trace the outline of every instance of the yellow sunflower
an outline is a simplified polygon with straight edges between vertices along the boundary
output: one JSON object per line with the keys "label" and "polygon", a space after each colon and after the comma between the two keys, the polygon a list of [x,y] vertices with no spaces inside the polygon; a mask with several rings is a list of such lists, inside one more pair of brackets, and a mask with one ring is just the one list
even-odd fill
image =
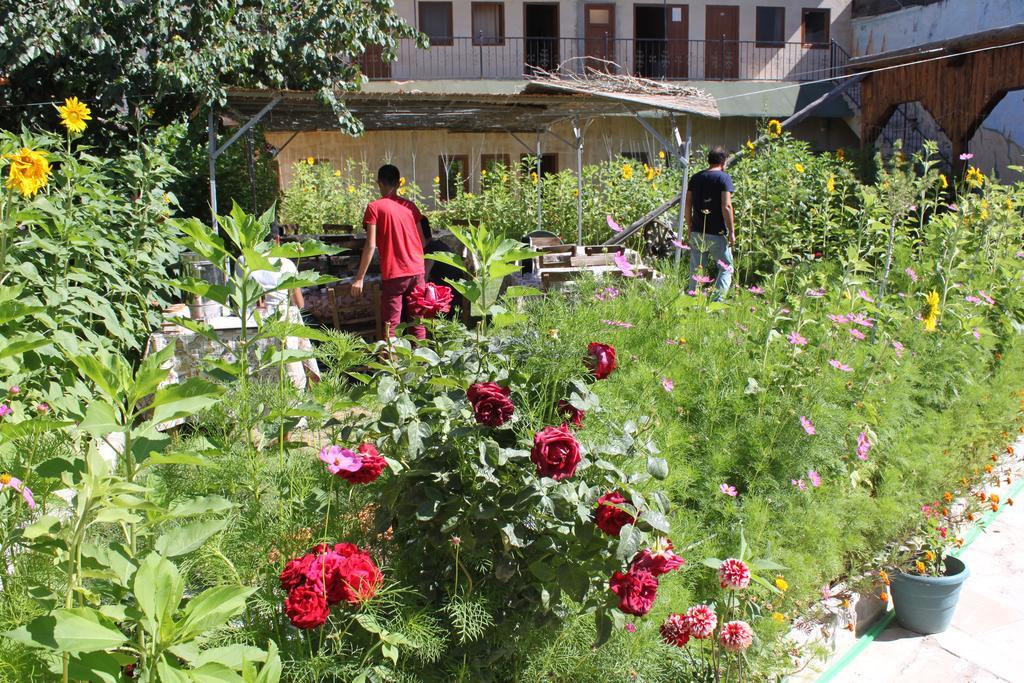
{"label": "yellow sunflower", "polygon": [[949,183],[947,178],[944,174],[940,174],[939,177],[940,182],[942,187],[942,189],[948,189],[949,185]]}
{"label": "yellow sunflower", "polygon": [[830,176],[827,181],[826,188],[829,193],[834,193],[836,188],[835,180],[835,176]]}
{"label": "yellow sunflower", "polygon": [[664,150],[659,150],[658,154],[659,158],[660,159],[664,160],[666,158],[666,154]]}
{"label": "yellow sunflower", "polygon": [[86,122],[91,120],[91,112],[88,106],[78,100],[77,97],[71,97],[66,99],[63,106],[58,106],[57,109],[61,118],[61,124],[65,126],[70,132],[77,133],[83,132],[87,126]]}
{"label": "yellow sunflower", "polygon": [[767,129],[768,134],[774,137],[781,136],[782,132],[782,126],[781,122],[775,119],[771,119],[768,124]]}
{"label": "yellow sunflower", "polygon": [[11,154],[5,154],[4,157],[10,160],[9,176],[6,185],[10,189],[17,189],[24,197],[34,196],[43,187],[47,185],[51,171],[50,165],[45,155],[37,151],[26,148],[22,148],[19,152]]}
{"label": "yellow sunflower", "polygon": [[755,152],[756,148],[755,144],[750,140],[748,139],[745,144],[746,148],[752,153]]}
{"label": "yellow sunflower", "polygon": [[971,166],[967,172],[965,179],[967,183],[973,187],[979,187],[985,182],[985,176],[978,168]]}
{"label": "yellow sunflower", "polygon": [[923,316],[925,330],[929,332],[935,331],[940,310],[939,306],[940,298],[937,292],[934,290],[927,295],[925,310]]}
{"label": "yellow sunflower", "polygon": [[622,177],[626,180],[630,180],[633,175],[633,170],[632,166],[628,164],[624,164],[622,167]]}
{"label": "yellow sunflower", "polygon": [[797,172],[803,174],[806,170],[804,166],[800,163],[796,163],[794,167]]}
{"label": "yellow sunflower", "polygon": [[836,150],[836,158],[840,161],[844,161],[845,159],[845,153],[844,149],[840,149]]}

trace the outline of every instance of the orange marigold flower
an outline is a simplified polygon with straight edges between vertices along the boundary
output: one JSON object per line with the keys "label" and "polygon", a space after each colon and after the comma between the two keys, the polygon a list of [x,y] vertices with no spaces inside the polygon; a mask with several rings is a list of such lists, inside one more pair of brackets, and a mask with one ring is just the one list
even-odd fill
{"label": "orange marigold flower", "polygon": [[926,565],[921,561],[915,561],[915,567],[919,574],[924,574],[926,571]]}
{"label": "orange marigold flower", "polygon": [[879,598],[884,602],[888,602],[889,598],[889,597],[888,593],[883,591],[883,592],[879,594]]}
{"label": "orange marigold flower", "polygon": [[975,517],[976,516],[972,513],[967,513],[966,516],[967,521],[973,521]]}
{"label": "orange marigold flower", "polygon": [[986,473],[990,473],[993,471],[993,467],[990,465],[986,465],[985,468],[984,467]]}
{"label": "orange marigold flower", "polygon": [[890,585],[890,580],[889,576],[886,571],[882,570],[879,572],[879,576],[882,582],[886,585]]}
{"label": "orange marigold flower", "polygon": [[1012,498],[1007,498],[1006,503],[1007,505],[1012,506],[1013,506],[1014,502]]}
{"label": "orange marigold flower", "polygon": [[848,623],[846,626],[846,629],[852,632],[853,631],[856,629],[852,623]]}
{"label": "orange marigold flower", "polygon": [[845,610],[850,608],[850,603],[848,599],[844,599],[842,602],[842,606]]}
{"label": "orange marigold flower", "polygon": [[925,551],[925,557],[926,561],[931,562],[935,561],[935,556],[933,552],[931,551]]}
{"label": "orange marigold flower", "polygon": [[999,509],[999,505],[996,503],[992,503],[990,506],[992,512],[997,512]]}
{"label": "orange marigold flower", "polygon": [[997,494],[993,493],[989,495],[989,501],[993,503],[997,503],[1000,502],[1000,498]]}
{"label": "orange marigold flower", "polygon": [[991,456],[991,460],[994,462],[998,462],[998,455],[996,454],[992,454]]}
{"label": "orange marigold flower", "polygon": [[961,538],[957,538],[954,542],[957,548],[962,548],[964,544],[964,540]]}
{"label": "orange marigold flower", "polygon": [[951,492],[948,491],[943,494],[943,498],[947,503],[951,503],[953,500],[953,496]]}

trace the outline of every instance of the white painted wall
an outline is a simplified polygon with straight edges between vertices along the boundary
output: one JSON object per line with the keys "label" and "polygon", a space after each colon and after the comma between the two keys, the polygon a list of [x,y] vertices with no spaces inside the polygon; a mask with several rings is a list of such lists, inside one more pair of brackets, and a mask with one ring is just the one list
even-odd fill
{"label": "white painted wall", "polygon": [[946,0],[940,3],[924,6],[913,6],[899,11],[876,16],[851,19],[854,53],[859,56],[891,51],[1024,22],[1024,0]]}

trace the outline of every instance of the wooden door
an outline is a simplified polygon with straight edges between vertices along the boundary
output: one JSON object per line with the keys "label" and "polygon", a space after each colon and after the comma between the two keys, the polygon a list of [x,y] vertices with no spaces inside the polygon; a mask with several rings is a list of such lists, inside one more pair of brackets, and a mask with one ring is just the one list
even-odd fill
{"label": "wooden door", "polygon": [[739,6],[730,6],[708,5],[706,11],[705,79],[737,79],[739,75]]}
{"label": "wooden door", "polygon": [[558,4],[546,3],[524,3],[524,73],[529,74],[534,73],[536,69],[554,71],[560,66],[559,9]]}
{"label": "wooden door", "polygon": [[688,40],[689,36],[688,5],[667,5],[666,10],[667,14],[666,31],[666,77],[672,79],[688,79]]}
{"label": "wooden door", "polygon": [[391,63],[384,60],[381,46],[372,44],[367,46],[366,50],[360,57],[359,62],[361,71],[370,79],[382,79],[389,80],[391,77]]}
{"label": "wooden door", "polygon": [[593,60],[586,60],[589,67],[609,69],[607,62],[615,62],[615,5],[611,3],[595,3],[584,5],[585,20],[584,29],[584,53],[586,57],[597,58]]}

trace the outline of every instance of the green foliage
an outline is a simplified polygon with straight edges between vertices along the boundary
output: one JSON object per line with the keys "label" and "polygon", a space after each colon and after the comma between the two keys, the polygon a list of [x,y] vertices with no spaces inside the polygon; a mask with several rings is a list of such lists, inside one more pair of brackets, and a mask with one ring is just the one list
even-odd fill
{"label": "green foliage", "polygon": [[[223,101],[228,87],[312,90],[334,108],[344,131],[355,133],[362,129],[358,121],[346,113],[340,95],[360,82],[359,58],[370,45],[378,45],[385,60],[395,59],[399,39],[417,35],[397,14],[390,0],[307,0],[297,3],[280,0],[219,0],[198,5],[167,0],[143,3],[107,0],[101,2],[24,4],[0,28],[0,63],[5,64],[8,82],[0,93],[4,105],[61,99],[72,95],[95,102],[95,113],[110,117],[128,102],[143,109],[150,107],[161,122],[170,123],[200,104]],[[53,121],[53,110],[18,107],[6,110],[6,126],[16,128],[31,117]]]}
{"label": "green foliage", "polygon": [[79,379],[63,353],[90,354],[102,349],[139,358],[146,334],[158,324],[160,307],[168,303],[172,293],[165,283],[168,267],[176,263],[181,248],[174,242],[176,231],[168,219],[173,198],[164,189],[176,173],[159,149],[160,141],[140,141],[136,150],[109,159],[97,157],[75,140],[62,141],[53,135],[0,132],[0,173],[10,176],[10,161],[6,155],[26,147],[47,155],[53,172],[47,185],[32,198],[10,190],[0,196],[0,303],[4,308],[0,321],[0,370],[6,382],[23,388],[16,405],[22,415],[44,401],[61,414],[80,415],[91,391]]}

